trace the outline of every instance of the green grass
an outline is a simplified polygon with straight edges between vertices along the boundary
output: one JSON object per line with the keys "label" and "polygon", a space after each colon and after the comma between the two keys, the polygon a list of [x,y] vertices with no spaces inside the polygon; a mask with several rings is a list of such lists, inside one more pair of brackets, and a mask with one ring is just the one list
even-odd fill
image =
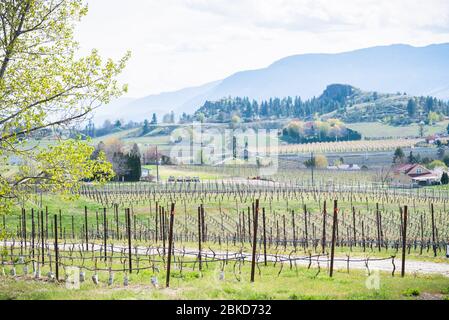
{"label": "green grass", "polygon": [[[235,276],[233,271],[233,262],[225,268],[225,280],[218,280],[220,269],[216,266],[211,265],[199,275],[198,271],[184,270],[181,275],[178,270],[172,273],[170,289],[156,288],[150,284],[151,272],[144,272],[130,275],[130,287],[122,286],[123,274],[116,274],[114,286],[109,287],[106,282],[108,277],[108,272],[99,273],[100,283],[97,287],[90,281],[91,273],[86,273],[87,281],[77,290],[66,289],[64,284],[59,284],[22,278],[14,279],[8,276],[0,279],[0,299],[30,299],[37,300],[84,299],[178,299],[201,300],[205,299],[260,300],[384,300],[390,299],[403,300],[419,299],[424,295],[443,300],[449,296],[444,293],[449,285],[449,279],[442,276],[408,276],[404,278],[396,277],[383,273],[379,274],[379,289],[369,289],[366,284],[368,276],[362,271],[352,271],[348,273],[341,271],[335,272],[334,277],[330,278],[324,269],[317,276],[317,270],[304,268],[290,269],[286,266],[278,277],[279,267],[267,266],[261,266],[261,275],[256,273],[255,283],[249,283],[250,268],[248,263],[242,267],[242,273]],[[163,271],[157,275],[161,287],[165,282],[165,275]]]}
{"label": "green grass", "polygon": [[[372,123],[357,123],[347,124],[348,128],[355,130],[361,133],[363,137],[370,138],[383,138],[392,137],[396,138],[413,137],[419,136],[419,126],[416,124],[412,124],[408,126],[392,126],[376,122]],[[438,123],[434,126],[425,126],[425,135],[440,133],[444,133],[446,132],[449,121],[445,121]]]}

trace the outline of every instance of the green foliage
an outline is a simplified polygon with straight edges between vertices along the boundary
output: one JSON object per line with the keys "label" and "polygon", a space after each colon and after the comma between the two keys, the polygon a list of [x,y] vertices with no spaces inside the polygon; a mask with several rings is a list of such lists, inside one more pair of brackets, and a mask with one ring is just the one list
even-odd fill
{"label": "green foliage", "polygon": [[440,168],[447,169],[447,167],[445,163],[443,161],[439,160],[434,160],[428,164],[427,167],[427,168],[432,170],[436,168]]}
{"label": "green foliage", "polygon": [[328,167],[328,161],[325,155],[316,155],[305,161],[304,164],[307,168],[316,168],[323,169]]}
{"label": "green foliage", "polygon": [[441,184],[444,185],[448,185],[449,183],[449,177],[447,172],[444,172],[442,175],[441,180]]}
{"label": "green foliage", "polygon": [[412,164],[416,164],[421,162],[421,156],[419,154],[416,156],[414,155],[412,151],[410,151],[410,153],[408,157],[407,158],[407,163]]}
{"label": "green foliage", "polygon": [[66,193],[78,189],[80,180],[99,178],[103,182],[112,176],[110,166],[101,153],[95,160],[91,160],[92,148],[78,139],[66,141],[60,140],[58,144],[47,149],[39,148],[30,149],[23,146],[34,135],[44,130],[62,130],[62,127],[73,126],[84,119],[97,106],[109,102],[111,97],[117,97],[127,90],[127,86],[120,86],[115,78],[124,68],[129,57],[129,53],[117,62],[111,60],[103,61],[96,50],[84,57],[79,57],[78,45],[73,36],[75,25],[87,12],[87,6],[83,0],[47,1],[43,0],[23,1],[6,0],[0,2],[0,29],[5,36],[0,43],[0,103],[1,107],[0,120],[0,161],[3,166],[11,156],[21,160],[22,164],[18,173],[10,178],[0,177],[0,212],[6,212],[13,201],[26,198],[27,192],[38,183],[43,190]]}
{"label": "green foliage", "polygon": [[156,125],[158,122],[157,118],[156,113],[153,113],[151,123],[151,125]]}
{"label": "green foliage", "polygon": [[411,289],[404,290],[402,294],[407,297],[416,297],[420,296],[421,293],[419,289],[413,288],[409,288]]}
{"label": "green foliage", "polygon": [[415,99],[410,99],[408,102],[407,106],[407,110],[408,114],[410,117],[414,117],[416,113],[417,109],[417,104]]}
{"label": "green foliage", "polygon": [[402,149],[403,148],[398,147],[395,151],[393,161],[395,163],[402,163],[405,158],[405,155]]}
{"label": "green foliage", "polygon": [[296,143],[326,142],[341,141],[348,141],[361,140],[361,135],[353,130],[349,129],[340,121],[336,119],[330,119],[327,121],[319,121],[303,122],[298,120],[294,120],[288,123],[288,124],[283,130],[283,139],[289,142]]}

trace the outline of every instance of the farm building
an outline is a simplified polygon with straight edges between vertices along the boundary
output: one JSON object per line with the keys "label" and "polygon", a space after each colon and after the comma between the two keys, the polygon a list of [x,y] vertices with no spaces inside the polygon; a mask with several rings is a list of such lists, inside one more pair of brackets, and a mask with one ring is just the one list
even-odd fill
{"label": "farm building", "polygon": [[359,165],[355,164],[340,164],[342,165],[334,166],[329,166],[328,169],[331,170],[349,171],[360,171],[361,169]]}
{"label": "farm building", "polygon": [[441,170],[430,170],[420,164],[403,164],[393,168],[393,178],[396,183],[410,184],[427,185],[439,184],[441,180],[442,172]]}

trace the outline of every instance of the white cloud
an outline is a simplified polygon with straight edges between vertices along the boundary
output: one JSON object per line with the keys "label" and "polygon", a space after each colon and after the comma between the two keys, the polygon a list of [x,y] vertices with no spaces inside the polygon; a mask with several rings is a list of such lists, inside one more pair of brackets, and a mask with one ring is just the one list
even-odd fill
{"label": "white cloud", "polygon": [[294,54],[312,52],[339,52],[364,47],[396,43],[407,43],[415,45],[424,45],[432,43],[449,42],[449,0],[346,0],[342,1],[328,0],[129,0],[89,0],[90,11],[88,16],[79,26],[77,35],[84,51],[97,47],[105,56],[119,58],[128,48],[133,52],[133,56],[122,79],[130,84],[130,96],[139,96],[196,85],[225,77],[237,71],[263,67],[282,57]]}

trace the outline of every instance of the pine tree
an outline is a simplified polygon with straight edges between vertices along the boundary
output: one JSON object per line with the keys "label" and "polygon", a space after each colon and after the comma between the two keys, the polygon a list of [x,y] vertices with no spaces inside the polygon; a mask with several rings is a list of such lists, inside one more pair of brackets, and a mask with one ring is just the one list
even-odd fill
{"label": "pine tree", "polygon": [[396,163],[401,163],[405,157],[405,155],[402,149],[402,148],[399,147],[395,150],[393,162]]}
{"label": "pine tree", "polygon": [[408,102],[407,106],[407,110],[408,114],[410,117],[414,117],[416,113],[417,108],[417,104],[415,100],[416,99],[410,99]]}
{"label": "pine tree", "polygon": [[449,183],[449,178],[448,173],[444,172],[441,178],[441,184],[444,185],[448,185]]}
{"label": "pine tree", "polygon": [[145,135],[150,132],[150,125],[148,120],[146,119],[145,118],[142,132],[142,135]]}
{"label": "pine tree", "polygon": [[151,125],[157,125],[158,121],[157,122],[157,117],[155,113],[153,113],[152,118]]}
{"label": "pine tree", "polygon": [[130,181],[139,181],[141,177],[142,173],[141,168],[141,154],[137,144],[134,144],[133,147],[127,156],[127,162],[128,170],[129,170],[125,178],[125,180]]}

